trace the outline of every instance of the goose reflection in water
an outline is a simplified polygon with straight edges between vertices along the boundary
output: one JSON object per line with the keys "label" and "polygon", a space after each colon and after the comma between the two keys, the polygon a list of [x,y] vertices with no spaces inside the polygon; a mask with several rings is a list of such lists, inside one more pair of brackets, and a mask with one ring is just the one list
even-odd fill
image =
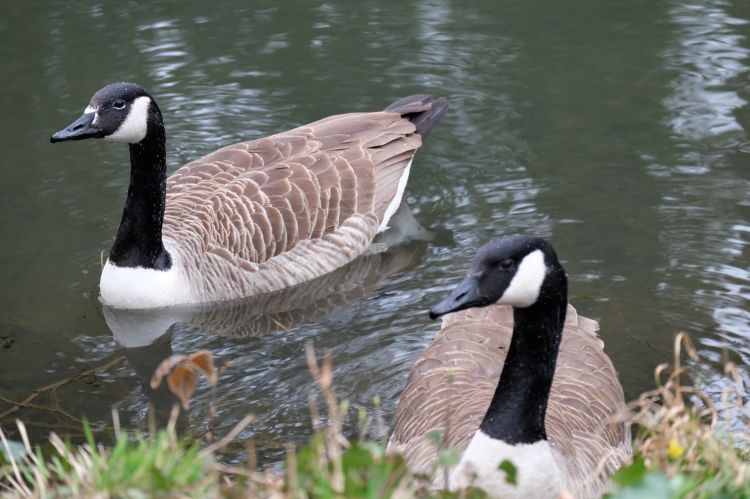
{"label": "goose reflection in water", "polygon": [[[387,278],[409,271],[420,263],[428,245],[424,240],[414,240],[403,244],[391,245],[386,242],[378,242],[366,253],[347,265],[333,272],[291,288],[245,300],[176,308],[140,310],[125,310],[102,307],[103,315],[117,342],[123,349],[128,362],[133,369],[153,408],[156,424],[161,427],[168,423],[172,407],[180,401],[163,384],[157,389],[151,389],[150,380],[155,370],[163,360],[174,354],[172,343],[173,337],[187,331],[236,339],[260,336],[290,330],[319,320],[347,305],[369,296]],[[179,431],[185,431],[187,415],[182,410],[176,424]]]}

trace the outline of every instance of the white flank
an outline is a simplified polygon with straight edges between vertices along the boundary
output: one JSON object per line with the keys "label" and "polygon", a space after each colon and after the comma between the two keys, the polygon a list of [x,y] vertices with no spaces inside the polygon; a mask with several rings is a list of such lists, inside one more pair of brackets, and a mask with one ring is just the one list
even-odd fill
{"label": "white flank", "polygon": [[[548,441],[543,440],[530,444],[520,444],[512,445],[490,437],[478,429],[458,464],[451,474],[449,480],[449,490],[457,490],[472,486],[482,488],[492,497],[545,498],[557,498],[563,486],[562,477],[553,456]],[[516,467],[516,485],[508,483],[506,472],[498,468],[505,459],[509,461]],[[436,479],[436,486],[443,485]]]}
{"label": "white flank", "polygon": [[396,193],[394,197],[386,209],[382,222],[378,229],[378,233],[385,231],[388,227],[388,223],[393,215],[399,207],[403,196],[408,179],[413,158],[412,157],[399,180]]}
{"label": "white flank", "polygon": [[119,267],[108,260],[105,265],[100,280],[100,293],[104,305],[120,309],[147,309],[173,306],[197,301],[192,295],[189,284],[185,278],[176,252],[172,251],[167,248],[172,258],[172,265],[169,270],[163,271],[138,267]]}
{"label": "white flank", "polygon": [[547,268],[544,259],[544,253],[540,250],[535,250],[524,257],[507,289],[497,303],[510,305],[521,308],[530,306],[537,301],[546,274]]}
{"label": "white flank", "polygon": [[104,137],[107,140],[130,143],[137,143],[141,141],[145,138],[147,131],[147,124],[149,107],[151,100],[148,96],[142,96],[136,98],[131,105],[127,117],[116,131],[108,136]]}

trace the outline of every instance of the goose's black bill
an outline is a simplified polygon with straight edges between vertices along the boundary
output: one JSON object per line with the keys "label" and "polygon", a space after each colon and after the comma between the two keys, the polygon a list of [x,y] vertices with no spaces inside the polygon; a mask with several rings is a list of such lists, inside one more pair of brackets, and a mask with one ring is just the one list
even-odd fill
{"label": "goose's black bill", "polygon": [[93,121],[97,113],[92,112],[83,114],[80,118],[65,128],[52,135],[50,139],[52,143],[73,140],[80,140],[90,138],[102,138],[106,134],[101,130],[93,125]]}
{"label": "goose's black bill", "polygon": [[488,297],[481,296],[479,290],[479,275],[469,275],[442,301],[431,308],[429,312],[430,319],[435,319],[445,314],[462,310],[473,307],[489,305],[490,301]]}

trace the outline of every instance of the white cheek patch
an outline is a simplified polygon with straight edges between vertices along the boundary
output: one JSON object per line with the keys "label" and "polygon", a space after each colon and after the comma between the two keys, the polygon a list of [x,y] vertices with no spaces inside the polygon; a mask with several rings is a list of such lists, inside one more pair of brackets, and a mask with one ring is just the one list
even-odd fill
{"label": "white cheek patch", "polygon": [[540,290],[546,275],[547,268],[544,259],[544,253],[540,250],[536,250],[527,255],[521,262],[510,284],[501,298],[498,303],[511,305],[515,307],[526,307],[530,306],[536,302],[539,296]]}
{"label": "white cheek patch", "polygon": [[148,113],[151,100],[148,96],[142,96],[135,99],[131,105],[127,116],[118,129],[113,133],[105,137],[105,140],[130,143],[137,143],[143,140],[147,133]]}

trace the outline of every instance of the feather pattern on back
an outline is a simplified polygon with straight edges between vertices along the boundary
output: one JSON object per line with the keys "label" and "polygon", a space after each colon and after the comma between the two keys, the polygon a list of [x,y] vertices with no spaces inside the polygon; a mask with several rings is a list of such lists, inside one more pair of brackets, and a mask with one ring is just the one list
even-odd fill
{"label": "feather pattern on back", "polygon": [[372,241],[382,220],[386,208],[395,196],[401,175],[422,142],[415,125],[395,111],[332,116],[275,136],[224,147],[178,169],[167,181],[167,197],[163,231],[164,244],[184,271],[192,294],[202,301],[217,301],[269,292],[303,282],[342,266],[360,254]]}
{"label": "feather pattern on back", "polygon": [[[441,446],[463,452],[482,421],[500,377],[513,330],[513,308],[505,305],[493,305],[482,308],[473,308],[445,316],[441,328],[433,342],[418,359],[411,370],[395,416],[396,425],[389,443],[389,450],[403,455],[410,469],[418,473],[432,473],[438,450],[428,435],[436,430],[442,437]],[[603,351],[603,343],[597,334],[598,325],[595,321],[578,316],[574,308],[569,304],[545,419],[545,427],[555,460],[566,477],[566,488],[576,497],[599,497],[604,492],[608,476],[630,457],[630,428],[624,421],[626,411],[623,392],[610,359]]]}

